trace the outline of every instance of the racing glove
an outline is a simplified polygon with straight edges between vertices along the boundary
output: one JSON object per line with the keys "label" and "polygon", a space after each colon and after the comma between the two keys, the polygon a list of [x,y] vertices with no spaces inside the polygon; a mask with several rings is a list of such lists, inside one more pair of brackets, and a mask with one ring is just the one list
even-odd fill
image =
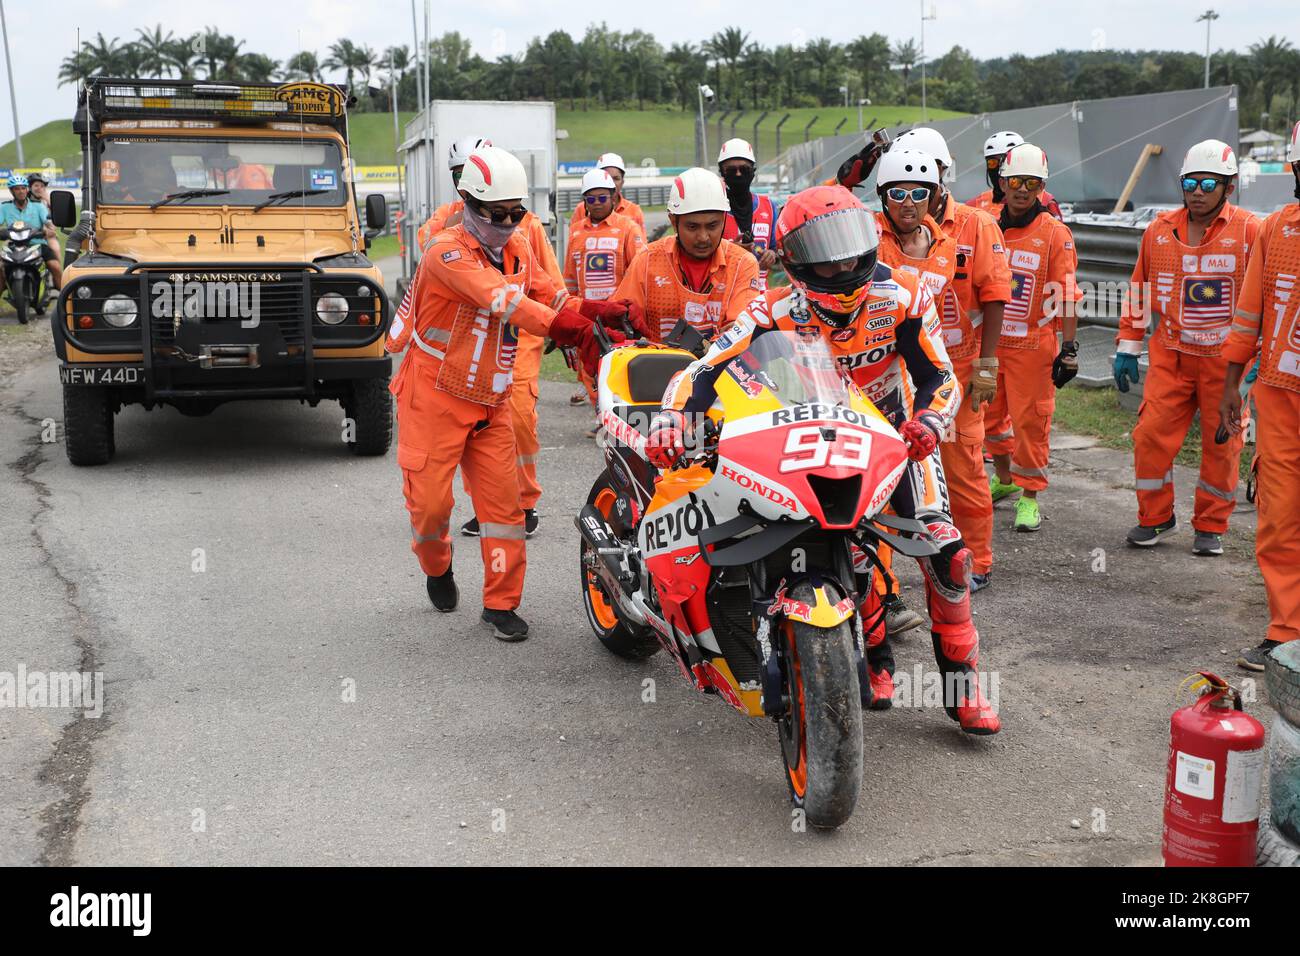
{"label": "racing glove", "polygon": [[1078,365],[1077,361],[1078,345],[1077,341],[1068,341],[1062,343],[1061,351],[1053,362],[1052,373],[1052,380],[1056,388],[1060,389],[1075,377],[1078,372]]}
{"label": "racing glove", "polygon": [[997,390],[997,379],[999,363],[996,357],[977,357],[974,361],[974,372],[969,387],[972,411],[979,411],[982,405],[989,404],[994,400]]}
{"label": "racing glove", "polygon": [[1117,389],[1121,392],[1128,392],[1130,382],[1136,385],[1139,381],[1138,355],[1123,353],[1118,353],[1114,356],[1113,367],[1113,375]]}
{"label": "racing glove", "polygon": [[851,189],[859,185],[869,177],[882,153],[881,147],[873,141],[869,141],[863,149],[842,163],[837,172],[836,178],[839,184],[847,188]]}
{"label": "racing glove", "polygon": [[592,323],[586,315],[574,308],[571,304],[568,304],[556,314],[547,331],[547,335],[561,346],[578,346],[584,333],[590,336]]}
{"label": "racing glove", "polygon": [[650,339],[650,335],[642,308],[637,304],[628,300],[610,300],[606,301],[583,299],[580,308],[582,315],[599,320],[607,329],[622,330],[624,319],[638,336]]}
{"label": "racing glove", "polygon": [[685,451],[684,432],[686,425],[686,417],[682,412],[674,409],[665,409],[656,415],[650,425],[645,444],[645,452],[647,459],[659,469],[666,470],[672,467]]}
{"label": "racing glove", "polygon": [[907,446],[908,456],[912,461],[922,461],[934,453],[940,439],[940,421],[938,415],[931,411],[923,411],[901,426],[898,431]]}

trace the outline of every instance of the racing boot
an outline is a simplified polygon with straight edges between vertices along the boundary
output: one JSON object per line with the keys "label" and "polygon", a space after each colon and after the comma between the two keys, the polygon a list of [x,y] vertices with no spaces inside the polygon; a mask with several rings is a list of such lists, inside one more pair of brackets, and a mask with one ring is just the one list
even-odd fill
{"label": "racing boot", "polygon": [[931,520],[928,526],[935,541],[944,542],[940,554],[920,562],[925,578],[932,639],[937,664],[944,677],[944,707],[949,716],[958,722],[964,732],[975,735],[989,735],[1000,731],[1000,718],[979,687],[978,658],[979,637],[971,619],[968,581],[973,557],[949,522]]}
{"label": "racing boot", "polygon": [[863,706],[873,710],[883,710],[891,708],[895,690],[893,675],[895,664],[888,638],[880,597],[871,587],[870,578],[859,577],[860,586],[865,580],[864,598],[859,608],[860,620],[863,628],[866,648],[865,661],[867,683],[870,695],[864,692],[862,696]]}

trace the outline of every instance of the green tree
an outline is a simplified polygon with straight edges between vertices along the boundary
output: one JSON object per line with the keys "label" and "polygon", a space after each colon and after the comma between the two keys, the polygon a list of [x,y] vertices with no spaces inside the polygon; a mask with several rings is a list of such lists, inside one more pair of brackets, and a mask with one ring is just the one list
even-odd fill
{"label": "green tree", "polygon": [[160,25],[156,25],[151,32],[137,27],[139,38],[137,45],[140,52],[140,67],[146,76],[159,78],[169,76],[175,65],[170,56],[170,52],[175,40],[171,31],[164,35]]}
{"label": "green tree", "polygon": [[903,79],[903,101],[905,105],[908,101],[908,84],[911,71],[919,60],[919,52],[916,42],[909,38],[907,41],[896,44],[892,53],[892,63],[900,68]]}
{"label": "green tree", "polygon": [[319,81],[321,76],[321,67],[316,54],[312,51],[300,51],[289,58],[285,63],[281,73],[283,79],[291,81]]}
{"label": "green tree", "polygon": [[[737,65],[743,56],[749,39],[749,34],[735,27],[730,27],[716,33],[703,45],[706,52],[717,60],[726,63],[728,67],[728,75],[731,80],[732,96],[728,103],[738,103],[740,99],[736,69]],[[720,79],[718,93],[719,100],[727,97],[724,85]]]}
{"label": "green tree", "polygon": [[877,77],[888,74],[891,52],[889,39],[880,33],[874,33],[870,36],[860,36],[846,45],[845,50],[849,64],[857,73],[861,81],[863,97],[872,98]]}

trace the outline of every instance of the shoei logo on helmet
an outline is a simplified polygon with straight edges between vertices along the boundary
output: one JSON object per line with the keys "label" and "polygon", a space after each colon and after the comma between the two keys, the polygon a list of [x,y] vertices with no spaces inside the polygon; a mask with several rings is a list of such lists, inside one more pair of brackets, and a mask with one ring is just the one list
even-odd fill
{"label": "shoei logo on helmet", "polygon": [[476,155],[470,154],[469,161],[473,163],[482,173],[485,185],[492,186],[492,177],[490,168],[484,159]]}

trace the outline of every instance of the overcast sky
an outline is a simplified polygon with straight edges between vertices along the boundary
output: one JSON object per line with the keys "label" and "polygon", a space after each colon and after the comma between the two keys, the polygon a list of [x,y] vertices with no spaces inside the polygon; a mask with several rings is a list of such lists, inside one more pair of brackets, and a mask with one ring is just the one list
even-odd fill
{"label": "overcast sky", "polygon": [[[300,49],[314,50],[323,58],[328,45],[343,34],[379,50],[394,44],[412,45],[411,0],[225,0],[212,4],[179,3],[174,0],[60,0],[54,3],[4,1],[22,129],[27,130],[73,113],[74,89],[57,85],[58,64],[75,48],[78,27],[84,40],[102,31],[107,38],[136,39],[136,29],[157,25],[181,37],[211,26],[245,40],[245,49],[264,53],[282,61]],[[739,25],[765,47],[826,36],[840,42],[877,30],[896,40],[919,36],[921,2],[786,0],[661,0],[599,4],[578,2],[550,3],[537,0],[495,0],[489,3],[433,0],[433,35],[459,30],[485,58],[522,51],[531,37],[562,28],[579,38],[589,22],[603,20],[614,30],[644,29],[664,43],[702,40],[724,27]],[[981,58],[1018,53],[1036,55],[1060,48],[1171,49],[1204,52],[1205,24],[1194,21],[1212,0],[1091,0],[1085,3],[1036,0],[924,0],[938,15],[926,25],[926,47],[932,59],[959,43]],[[1300,44],[1300,0],[1221,0],[1212,35],[1214,49],[1244,49],[1272,33]],[[0,143],[13,137],[7,79],[0,77],[6,88],[0,103]],[[831,24],[851,11],[850,22],[840,29]]]}

